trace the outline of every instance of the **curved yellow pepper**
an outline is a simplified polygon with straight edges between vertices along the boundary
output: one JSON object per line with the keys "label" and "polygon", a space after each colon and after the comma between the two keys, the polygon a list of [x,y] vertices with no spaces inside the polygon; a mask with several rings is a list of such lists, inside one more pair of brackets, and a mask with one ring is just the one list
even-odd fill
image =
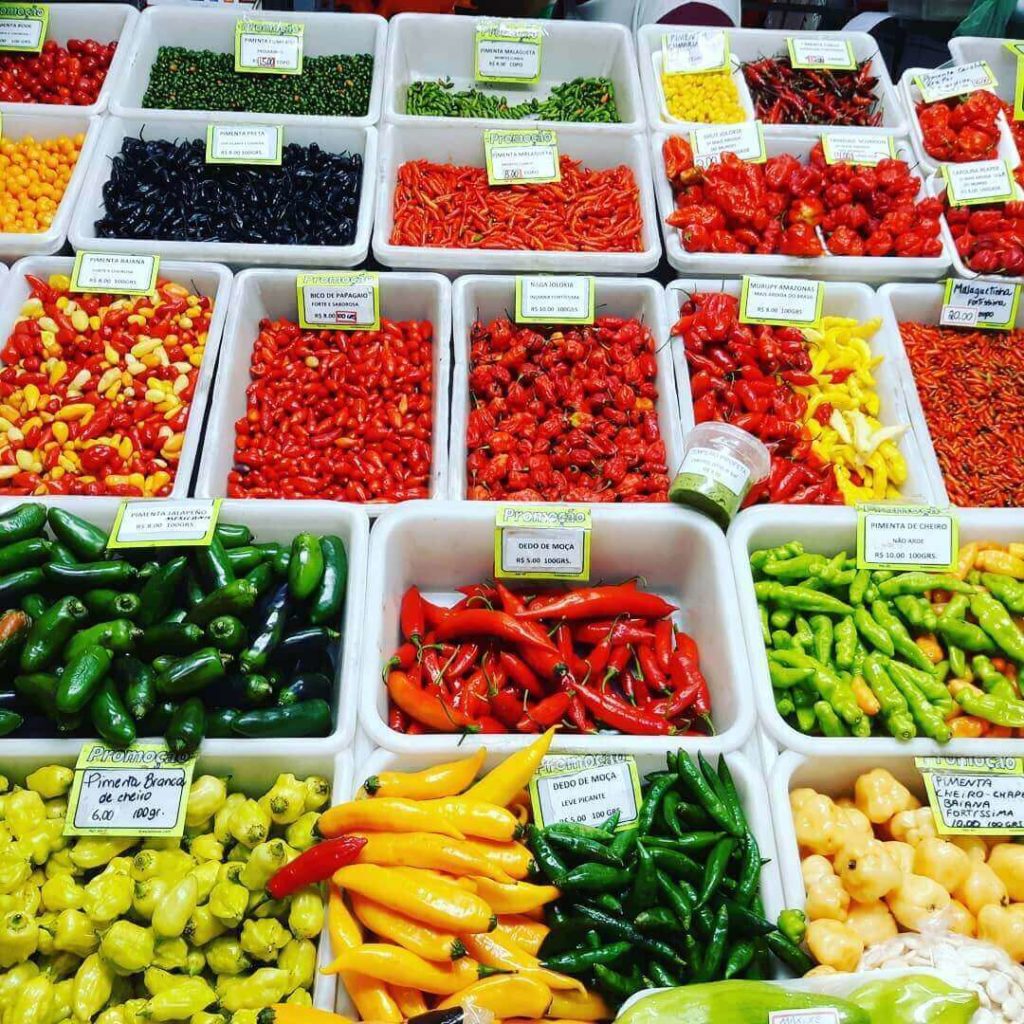
{"label": "curved yellow pepper", "polygon": [[528,785],[549,748],[556,731],[553,727],[527,747],[509,756],[469,789],[465,795],[471,800],[488,802],[504,807],[509,805],[522,788]]}
{"label": "curved yellow pepper", "polygon": [[470,757],[429,767],[417,772],[382,772],[367,779],[362,786],[364,790],[370,797],[398,797],[420,800],[425,800],[458,795],[470,786],[483,764],[487,750],[481,747]]}
{"label": "curved yellow pepper", "polygon": [[485,901],[496,914],[520,914],[535,910],[558,898],[561,892],[553,886],[537,885],[525,882],[502,883],[478,876],[475,880],[478,895]]}
{"label": "curved yellow pepper", "polygon": [[496,932],[464,936],[463,941],[467,950],[472,957],[484,965],[514,972],[537,981],[551,989],[575,989],[585,992],[585,986],[577,979],[543,968],[537,958],[525,952],[512,941]]}
{"label": "curved yellow pepper", "polygon": [[501,842],[508,842],[515,838],[521,829],[518,819],[507,809],[494,803],[462,796],[422,801],[420,805],[443,816],[467,836]]}
{"label": "curved yellow pepper", "polygon": [[380,937],[395,943],[428,960],[442,962],[453,960],[465,955],[467,947],[456,934],[434,929],[354,892],[350,896],[353,913],[366,928]]}
{"label": "curved yellow pepper", "polygon": [[415,832],[402,833],[380,832],[358,832],[367,841],[357,857],[357,863],[429,869],[459,875],[484,875],[500,881],[513,881],[512,877],[496,860],[471,846],[468,840],[457,840],[431,833]]}
{"label": "curved yellow pepper", "polygon": [[550,930],[544,923],[519,915],[506,915],[499,917],[496,933],[514,942],[522,949],[533,956],[537,954],[544,939]]}
{"label": "curved yellow pepper", "polygon": [[449,995],[459,991],[478,979],[477,964],[466,957],[444,965],[432,963],[401,947],[382,943],[367,943],[344,951],[325,969],[325,973],[352,971],[370,977],[434,994]]}
{"label": "curved yellow pepper", "polygon": [[616,1015],[598,993],[590,992],[583,994],[573,991],[557,991],[552,993],[552,1001],[547,1013],[552,1018],[567,1018],[577,1021],[593,1021],[610,1020]]}
{"label": "curved yellow pepper", "polygon": [[441,815],[419,802],[398,798],[382,798],[370,800],[358,800],[334,806],[321,815],[318,826],[321,835],[330,838],[354,830],[369,830],[387,832],[423,832],[436,833],[459,839],[465,838],[462,832]]}
{"label": "curved yellow pepper", "polygon": [[508,1017],[542,1017],[551,1005],[552,993],[544,984],[535,979],[521,975],[506,975],[486,978],[476,982],[439,1003],[436,1009],[442,1010],[457,1006],[487,1010],[496,1015],[502,1014]]}

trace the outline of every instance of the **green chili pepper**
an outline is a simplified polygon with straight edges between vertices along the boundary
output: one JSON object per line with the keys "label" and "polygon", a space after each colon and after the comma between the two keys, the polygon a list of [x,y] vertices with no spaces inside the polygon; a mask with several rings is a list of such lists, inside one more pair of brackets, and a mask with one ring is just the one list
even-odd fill
{"label": "green chili pepper", "polygon": [[131,586],[138,578],[138,572],[133,565],[124,561],[101,561],[68,565],[60,564],[52,560],[43,567],[43,573],[51,583],[66,590],[77,592],[102,587],[114,588]]}
{"label": "green chili pepper", "polygon": [[847,669],[851,667],[855,656],[858,638],[857,630],[852,616],[844,616],[835,626],[834,630],[835,648],[835,662],[838,668]]}
{"label": "green chili pepper", "polygon": [[825,737],[841,737],[850,736],[849,732],[832,707],[826,700],[815,702],[813,708],[819,729]]}
{"label": "green chili pepper", "polygon": [[750,561],[752,569],[756,572],[763,572],[768,563],[797,556],[804,552],[804,545],[798,541],[792,541],[774,548],[768,549],[762,549],[751,554]]}
{"label": "green chili pepper", "polygon": [[95,561],[101,559],[106,549],[109,535],[106,531],[91,523],[56,506],[51,506],[46,514],[46,519],[57,540],[71,550],[76,557],[84,561]]}
{"label": "green chili pepper", "polygon": [[937,616],[925,599],[912,595],[902,595],[896,597],[892,602],[909,626],[918,630],[926,632],[933,632],[937,624]]}
{"label": "green chili pepper", "polygon": [[785,909],[780,914],[778,920],[778,928],[787,939],[796,944],[802,943],[806,934],[807,926],[807,919],[805,913],[798,909]]}
{"label": "green chili pepper", "polygon": [[677,878],[681,878],[699,885],[703,874],[701,866],[686,854],[678,850],[656,847],[652,847],[650,852],[657,866]]}
{"label": "green chili pepper", "polygon": [[338,624],[344,602],[348,576],[347,553],[343,541],[335,535],[326,535],[320,541],[323,563],[323,575],[313,596],[308,618],[315,625]]}
{"label": "green chili pepper", "polygon": [[232,615],[221,615],[212,620],[206,628],[206,636],[211,644],[219,650],[231,654],[236,654],[245,646],[247,638],[245,627],[239,618]]}
{"label": "green chili pepper", "polygon": [[[619,816],[619,812],[615,812],[602,827],[595,827],[575,822],[559,822],[546,827],[544,831],[545,835],[554,834],[584,838],[606,844],[611,842]],[[605,827],[610,822],[611,828]]]}
{"label": "green chili pepper", "polygon": [[680,978],[667,969],[662,963],[656,960],[651,960],[647,965],[647,969],[654,984],[659,987],[676,987],[682,984]]}
{"label": "green chili pepper", "polygon": [[244,577],[245,581],[251,584],[256,591],[257,597],[262,596],[269,588],[273,582],[274,574],[272,566],[265,562],[252,570]]}
{"label": "green chili pepper", "polygon": [[590,949],[578,950],[551,957],[543,961],[543,965],[546,969],[569,975],[585,974],[590,968],[597,964],[612,964],[630,952],[633,947],[629,942],[621,941]]}
{"label": "green chili pepper", "polygon": [[956,678],[964,679],[969,681],[972,677],[968,670],[965,652],[960,648],[953,644],[947,644],[946,651],[949,661],[951,674]]}
{"label": "green chili pepper", "polygon": [[865,716],[857,703],[850,685],[829,668],[805,654],[795,651],[779,651],[776,656],[782,663],[795,667],[810,667],[813,671],[811,681],[821,698],[830,704],[843,722],[852,729],[859,727]]}
{"label": "green chili pepper", "polygon": [[7,544],[38,535],[43,529],[47,520],[47,508],[39,503],[22,503],[0,515],[0,543]]}
{"label": "green chili pepper", "polygon": [[754,940],[744,939],[734,945],[727,955],[723,975],[724,979],[729,980],[742,974],[750,965],[754,957],[756,946]]}
{"label": "green chili pepper", "polygon": [[309,533],[300,533],[293,538],[288,573],[289,591],[295,600],[304,600],[312,596],[321,583],[324,571],[323,552],[319,538]]}
{"label": "green chili pepper", "polygon": [[[643,932],[661,933],[673,936],[677,934],[680,928],[681,922],[680,918],[667,907],[653,907],[638,914],[633,924]],[[663,874],[659,873],[658,878],[659,889],[661,889],[663,876],[668,885],[675,887]]]}
{"label": "green chili pepper", "polygon": [[592,969],[597,980],[599,986],[613,1002],[619,1003],[628,998],[643,987],[643,981],[635,981],[602,964],[596,964]]}
{"label": "green chili pepper", "polygon": [[125,707],[112,680],[107,678],[101,682],[90,704],[90,719],[99,736],[114,747],[123,748],[130,746],[136,738],[135,723]]}
{"label": "green chili pepper", "polygon": [[139,656],[147,660],[151,660],[161,655],[182,656],[196,651],[204,644],[205,636],[203,629],[194,623],[161,622],[146,628],[136,645]]}
{"label": "green chili pepper", "polygon": [[727,865],[732,855],[736,840],[729,835],[718,841],[712,850],[704,865],[702,881],[698,896],[698,906],[705,906],[718,889],[724,876]]}
{"label": "green chili pepper", "polygon": [[131,716],[138,722],[152,710],[157,701],[156,680],[157,673],[152,667],[130,654],[124,654],[114,660],[111,670],[112,676],[121,687],[125,697],[125,702]]}
{"label": "green chili pepper", "polygon": [[527,833],[530,846],[537,864],[548,881],[553,883],[556,878],[565,874],[568,870],[567,866],[554,851],[547,839],[547,831],[542,831],[534,825],[530,825]]}
{"label": "green chili pepper", "polygon": [[711,932],[700,967],[695,976],[695,981],[710,981],[716,978],[721,974],[727,941],[729,924],[728,912],[724,906],[720,906],[716,912]]}
{"label": "green chili pepper", "polygon": [[1018,662],[1024,662],[1024,635],[1013,621],[1005,606],[989,593],[981,592],[972,596],[970,604],[971,610],[981,627],[1006,655]]}
{"label": "green chili pepper", "polygon": [[710,817],[727,832],[738,837],[741,833],[741,828],[734,820],[729,810],[710,786],[699,770],[685,753],[680,752],[677,762],[681,784],[693,794]]}
{"label": "green chili pepper", "polygon": [[637,867],[631,890],[624,902],[624,907],[629,916],[634,917],[642,911],[653,905],[657,897],[658,888],[657,869],[653,858],[641,842],[637,846]]}
{"label": "green chili pepper", "polygon": [[235,575],[226,551],[222,543],[215,535],[208,546],[195,549],[193,553],[194,564],[198,572],[199,578],[209,590],[218,590],[234,580]]}
{"label": "green chili pepper", "polygon": [[946,686],[932,673],[925,672],[904,663],[892,660],[888,663],[890,674],[892,674],[892,665],[896,665],[901,673],[912,680],[930,702],[938,707],[944,712],[951,710],[953,706],[952,698]]}
{"label": "green chili pepper", "polygon": [[165,739],[170,750],[178,754],[190,754],[197,749],[202,739],[205,727],[205,711],[202,701],[197,697],[191,697],[176,707],[166,728]]}
{"label": "green chili pepper", "polygon": [[868,570],[863,569],[857,571],[849,589],[849,604],[854,605],[861,604],[864,600],[870,580],[870,574]]}
{"label": "green chili pepper", "polygon": [[982,653],[996,653],[996,646],[985,631],[979,626],[959,618],[944,619],[941,615],[937,621],[936,629],[939,635],[948,643],[967,651]]}
{"label": "green chili pepper", "polygon": [[1003,699],[991,694],[986,694],[977,688],[968,684],[958,690],[954,699],[967,713],[984,719],[996,725],[1017,728],[1024,727],[1024,701]]}
{"label": "green chili pepper", "polygon": [[909,713],[909,706],[902,694],[889,677],[878,654],[871,654],[866,658],[864,668],[864,679],[878,700],[889,731],[896,739],[907,740],[915,738],[917,730]]}
{"label": "green chili pepper", "polygon": [[762,581],[754,584],[758,600],[771,601],[784,608],[807,612],[840,615],[852,613],[851,606],[830,595],[809,588],[784,586],[774,581]]}
{"label": "green chili pepper", "polygon": [[798,977],[807,973],[814,965],[814,961],[800,948],[778,931],[774,931],[767,934],[764,938],[768,947],[783,963],[794,971]]}
{"label": "green chili pepper", "polygon": [[63,656],[66,661],[70,661],[93,646],[102,646],[112,653],[126,653],[131,651],[142,632],[130,620],[122,618],[99,623],[77,632],[64,647]]}
{"label": "green chili pepper", "polygon": [[28,592],[36,591],[43,585],[45,581],[44,571],[36,567],[32,567],[15,571],[0,578],[0,606],[8,606],[16,601],[22,595]]}
{"label": "green chili pepper", "polygon": [[914,595],[936,590],[968,594],[976,589],[953,575],[918,572],[906,572],[884,579],[878,583],[878,592],[880,597],[888,598],[907,594]]}
{"label": "green chili pepper", "polygon": [[20,604],[21,609],[33,620],[37,619],[45,613],[47,606],[46,600],[39,592],[24,595],[21,599]]}
{"label": "green chili pepper", "polygon": [[797,615],[795,619],[795,627],[792,636],[797,646],[806,652],[811,653],[814,645],[814,634],[809,622],[803,615]]}
{"label": "green chili pepper", "polygon": [[252,545],[243,546],[226,550],[226,556],[236,576],[243,576],[265,561],[266,556],[260,549]]}
{"label": "green chili pepper", "polygon": [[893,639],[888,630],[881,626],[864,607],[857,607],[853,614],[853,621],[858,632],[870,646],[888,656],[892,656],[896,652]]}
{"label": "green chili pepper", "polygon": [[21,570],[40,566],[51,557],[51,544],[47,539],[37,536],[10,543],[0,549],[0,575],[6,575]]}
{"label": "green chili pepper", "polygon": [[83,594],[81,600],[88,610],[91,617],[104,620],[117,619],[134,619],[139,615],[142,603],[140,596],[129,592],[119,592],[112,589],[101,588],[87,591]]}
{"label": "green chili pepper", "polygon": [[231,524],[218,522],[215,527],[214,533],[225,550],[229,550],[251,545],[253,540],[253,534],[249,527],[242,524]]}
{"label": "green chili pepper", "polygon": [[231,725],[236,734],[255,737],[326,736],[331,730],[331,709],[329,704],[321,699],[312,699],[281,707],[264,708],[242,712]]}
{"label": "green chili pepper", "polygon": [[889,677],[906,700],[916,724],[925,735],[941,743],[948,742],[952,736],[940,710],[932,704],[918,686],[913,676],[907,671],[909,667],[890,660],[884,665]]}
{"label": "green chili pepper", "polygon": [[613,867],[605,864],[589,862],[580,865],[561,875],[555,884],[564,892],[601,892],[620,889],[631,882],[633,872],[629,869]]}
{"label": "green chili pepper", "polygon": [[188,654],[177,660],[157,676],[156,685],[157,692],[164,697],[179,697],[192,695],[204,689],[212,683],[224,677],[226,665],[231,659],[213,647],[206,647]]}
{"label": "green chili pepper", "polygon": [[724,833],[716,831],[692,831],[679,836],[670,838],[650,835],[643,840],[651,848],[656,847],[679,850],[690,853],[702,851],[711,848],[723,837]]}
{"label": "green chili pepper", "polygon": [[990,659],[983,655],[975,655],[971,662],[974,674],[980,681],[984,691],[1000,699],[1013,701],[1017,699],[1017,691],[1012,682],[1002,673],[997,670]]}
{"label": "green chili pepper", "polygon": [[982,573],[981,582],[995,598],[999,600],[1011,613],[1018,615],[1024,615],[1024,583],[1008,576],[992,573]]}
{"label": "green chili pepper", "polygon": [[186,578],[188,571],[188,562],[185,556],[177,556],[166,563],[147,579],[140,593],[142,605],[139,615],[139,622],[144,627],[151,626],[162,620],[172,607],[176,590]]}
{"label": "green chili pepper", "polygon": [[793,558],[773,560],[765,564],[763,570],[764,574],[780,581],[799,581],[815,575],[820,575],[830,562],[822,554],[808,554],[795,555]]}
{"label": "green chili pepper", "polygon": [[605,864],[615,867],[622,867],[622,860],[615,856],[607,845],[585,837],[558,833],[547,833],[547,837],[554,846],[579,859]]}
{"label": "green chili pepper", "polygon": [[84,708],[102,683],[110,667],[112,660],[112,653],[104,647],[92,646],[85,650],[67,663],[60,677],[56,697],[56,709],[63,714],[74,714]]}
{"label": "green chili pepper", "polygon": [[760,881],[762,862],[759,845],[752,831],[748,827],[743,840],[743,857],[735,897],[740,904],[747,904],[753,899]]}
{"label": "green chili pepper", "polygon": [[759,620],[762,636],[762,640],[766,647],[771,645],[771,638],[770,617],[766,605],[759,603],[758,606]]}
{"label": "green chili pepper", "polygon": [[637,819],[637,828],[638,838],[643,838],[650,830],[664,794],[670,789],[676,780],[675,776],[669,772],[653,781],[644,798]]}
{"label": "green chili pepper", "polygon": [[[793,622],[796,613],[791,610],[778,608],[772,611],[769,617],[769,623],[772,629],[787,629]],[[761,605],[758,607],[765,607]]]}

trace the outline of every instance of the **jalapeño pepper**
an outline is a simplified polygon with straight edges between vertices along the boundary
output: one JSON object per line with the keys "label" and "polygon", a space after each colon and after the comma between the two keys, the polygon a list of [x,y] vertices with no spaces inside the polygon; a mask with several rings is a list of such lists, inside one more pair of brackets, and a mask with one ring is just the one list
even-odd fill
{"label": "jalape\u00f1o pepper", "polygon": [[130,654],[117,657],[112,666],[112,675],[121,687],[125,697],[125,702],[129,712],[136,721],[142,720],[153,708],[157,700],[156,681],[156,671],[138,658]]}
{"label": "jalape\u00f1o pepper", "polygon": [[233,615],[221,615],[211,621],[207,626],[205,632],[209,643],[225,653],[234,654],[239,652],[246,643],[246,631],[242,621]]}
{"label": "jalape\u00f1o pepper", "polygon": [[99,623],[76,633],[65,646],[63,653],[65,660],[69,661],[93,646],[101,646],[113,653],[126,653],[131,651],[142,632],[129,619],[117,619]]}
{"label": "jalape\u00f1o pepper", "polygon": [[45,506],[37,503],[23,503],[0,515],[0,543],[6,544],[38,535],[46,524],[47,512]]}
{"label": "jalape\u00f1o pepper", "polygon": [[66,714],[74,714],[84,708],[102,683],[111,666],[112,656],[108,649],[98,646],[91,646],[67,663],[60,677],[56,697],[56,706],[59,713]]}
{"label": "jalape\u00f1o pepper", "polygon": [[45,515],[54,536],[80,559],[86,561],[96,561],[103,557],[108,541],[108,533],[92,523],[85,520],[56,506],[52,506]]}
{"label": "jalape\u00f1o pepper", "polygon": [[178,754],[190,754],[198,748],[205,730],[205,711],[202,701],[197,697],[191,697],[175,708],[165,731],[165,739],[170,750]]}
{"label": "jalape\u00f1o pepper", "polygon": [[129,592],[121,592],[106,588],[87,590],[81,598],[93,618],[105,619],[137,619],[142,611],[142,601],[140,596]]}
{"label": "jalape\u00f1o pepper", "polygon": [[243,651],[240,657],[242,669],[247,672],[261,669],[266,666],[271,653],[281,640],[288,615],[289,588],[287,583],[282,583],[264,598],[260,607],[254,634],[250,646]]}
{"label": "jalape\u00f1o pepper", "polygon": [[39,566],[50,558],[51,544],[47,539],[37,536],[10,543],[0,549],[0,575],[10,574],[18,570]]}
{"label": "jalape\u00f1o pepper", "polygon": [[234,720],[232,727],[236,734],[259,738],[307,736],[326,736],[331,729],[331,709],[325,700],[313,699],[296,703],[285,707],[274,707],[245,711]]}
{"label": "jalape\u00f1o pepper", "polygon": [[220,615],[235,615],[245,612],[254,607],[258,594],[256,586],[249,579],[242,579],[232,581],[207,595],[189,611],[187,618],[191,622],[204,626]]}
{"label": "jalape\u00f1o pepper", "polygon": [[156,689],[159,694],[166,697],[179,697],[197,693],[216,681],[224,677],[226,664],[232,659],[214,648],[206,647],[178,659],[157,676]]}
{"label": "jalape\u00f1o pepper", "polygon": [[19,664],[23,672],[30,673],[45,668],[59,657],[61,649],[81,622],[88,616],[88,611],[82,602],[75,597],[70,595],[62,598],[49,607],[44,614],[37,619],[30,630],[21,653]]}
{"label": "jalape\u00f1o pepper", "polygon": [[173,605],[175,592],[187,574],[188,564],[186,556],[177,556],[165,564],[147,579],[140,593],[142,605],[139,617],[140,624],[145,627],[152,625],[162,620]]}
{"label": "jalape\u00f1o pepper", "polygon": [[103,681],[93,697],[90,706],[90,715],[92,723],[100,737],[113,746],[119,748],[129,747],[136,737],[135,723],[125,707],[112,680],[108,678]]}
{"label": "jalape\u00f1o pepper", "polygon": [[65,565],[56,563],[51,560],[43,569],[46,578],[52,583],[66,590],[76,592],[101,587],[128,587],[138,579],[138,570],[127,561],[114,561],[81,563],[76,565]]}
{"label": "jalape\u00f1o pepper", "polygon": [[325,566],[321,543],[318,537],[309,533],[300,533],[292,540],[291,555],[288,570],[288,584],[292,597],[298,600],[304,600],[312,596],[319,586],[324,573]]}
{"label": "jalape\u00f1o pepper", "polygon": [[347,554],[343,541],[335,535],[327,535],[320,540],[323,560],[323,574],[318,587],[314,595],[309,615],[310,620],[315,626],[338,622],[344,601],[348,573]]}

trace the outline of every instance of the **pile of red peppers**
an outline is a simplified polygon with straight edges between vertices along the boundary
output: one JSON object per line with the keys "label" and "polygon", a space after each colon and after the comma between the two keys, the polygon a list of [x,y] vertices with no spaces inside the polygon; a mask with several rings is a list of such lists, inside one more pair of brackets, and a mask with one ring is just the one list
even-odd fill
{"label": "pile of red peppers", "polygon": [[102,43],[91,39],[70,39],[65,47],[52,40],[46,40],[40,53],[0,52],[0,102],[13,102],[89,106],[96,101],[116,51],[117,42]]}
{"label": "pile of red peppers", "polygon": [[1024,201],[1012,201],[999,204],[949,207],[945,214],[958,254],[969,269],[984,274],[1024,275]]}
{"label": "pile of red peppers", "polygon": [[922,135],[925,152],[937,162],[969,162],[993,159],[997,156],[1000,128],[997,118],[1003,103],[989,90],[977,90],[964,97],[953,97],[929,103],[917,103],[916,112]]}
{"label": "pile of red peppers", "polygon": [[568,732],[585,733],[608,730],[637,735],[704,734],[711,729],[709,687],[700,669],[697,645],[691,637],[675,628],[670,618],[676,607],[655,594],[641,590],[635,580],[623,584],[527,594],[498,582],[458,588],[464,596],[450,609],[433,604],[413,586],[404,594],[399,615],[403,642],[383,670],[389,696],[389,727],[405,733],[508,732],[535,733],[562,722]]}
{"label": "pile of red peppers", "polygon": [[[722,293],[700,293],[689,296],[671,333],[683,339],[696,423],[714,420],[731,423],[761,438],[771,453],[770,476],[752,487],[744,502],[744,507],[759,502],[817,504],[844,504],[831,464],[813,453],[811,436],[804,423],[808,400],[793,389],[817,383],[810,372],[812,364],[802,332],[796,328],[739,323],[739,303],[736,297]],[[814,416],[824,424],[834,411],[829,403],[821,403]],[[833,383],[841,383],[844,378],[840,373],[832,374]]]}
{"label": "pile of red peppers", "polygon": [[788,154],[775,155],[762,164],[747,162],[728,152],[704,169],[695,167],[689,141],[673,135],[662,146],[667,170],[677,206],[666,222],[680,229],[681,241],[688,252],[778,254],[801,257],[840,256],[936,257],[942,253],[940,231],[941,199],[917,199],[922,185],[904,160],[886,159],[874,167],[841,162],[827,164],[820,142],[813,147],[807,165]]}

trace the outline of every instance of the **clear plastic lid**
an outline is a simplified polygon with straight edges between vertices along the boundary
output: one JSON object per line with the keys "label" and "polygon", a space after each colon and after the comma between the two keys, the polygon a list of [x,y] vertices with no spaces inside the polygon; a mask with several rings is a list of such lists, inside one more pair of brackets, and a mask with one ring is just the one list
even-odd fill
{"label": "clear plastic lid", "polygon": [[715,421],[708,421],[696,425],[685,438],[685,451],[689,452],[693,448],[709,448],[728,454],[744,463],[748,468],[750,475],[749,484],[750,486],[767,477],[770,471],[771,459],[768,449],[757,437],[731,424]]}

